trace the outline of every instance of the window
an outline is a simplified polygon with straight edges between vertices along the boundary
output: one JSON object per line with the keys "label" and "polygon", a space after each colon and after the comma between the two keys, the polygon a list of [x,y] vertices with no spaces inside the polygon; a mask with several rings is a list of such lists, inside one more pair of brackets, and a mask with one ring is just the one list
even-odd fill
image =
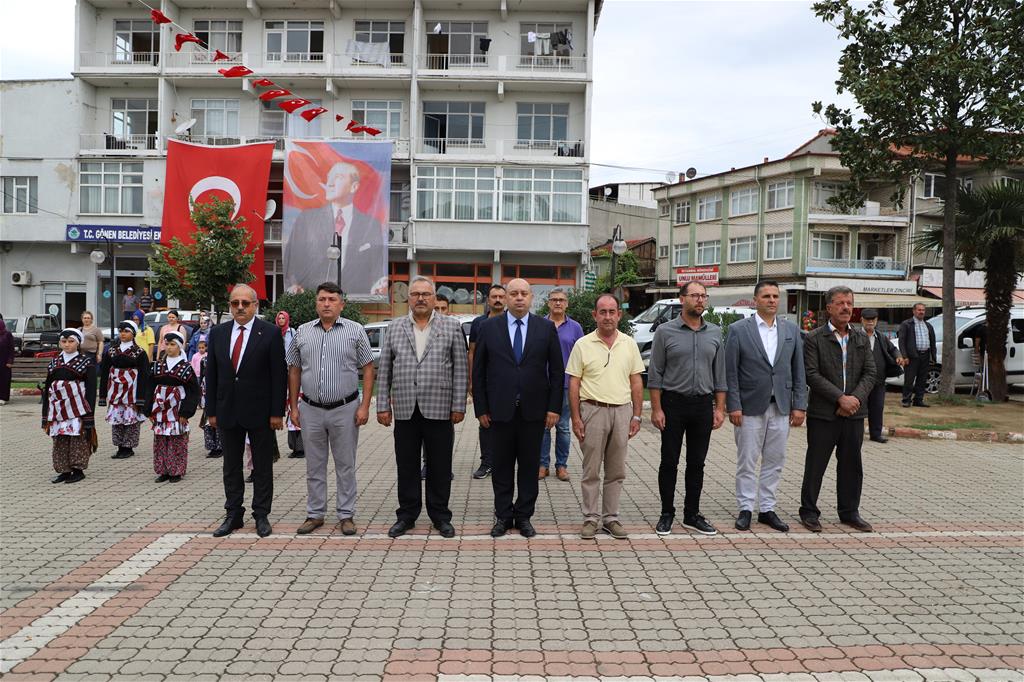
{"label": "window", "polygon": [[529,144],[535,142],[547,143],[564,141],[568,139],[567,130],[568,126],[569,104],[540,103],[520,102],[517,105],[517,136],[518,144]]}
{"label": "window", "polygon": [[752,236],[732,238],[729,241],[729,263],[736,263],[751,262],[755,260],[755,249],[756,237]]}
{"label": "window", "polygon": [[688,224],[691,220],[691,209],[690,200],[681,202],[677,202],[674,207],[675,214],[674,219],[674,224]]}
{"label": "window", "polygon": [[793,207],[795,203],[795,180],[791,180],[781,182],[768,184],[766,192],[767,200],[767,210],[787,208]]}
{"label": "window", "polygon": [[375,100],[352,100],[352,117],[364,125],[369,125],[382,131],[383,136],[388,139],[396,139],[400,137],[403,102],[399,100],[395,101]]}
{"label": "window", "polygon": [[81,199],[80,206],[80,213],[87,214],[143,215],[143,162],[81,162],[79,182]]}
{"label": "window", "polygon": [[754,213],[757,212],[759,203],[758,198],[758,189],[756,187],[730,191],[730,216],[735,216]]}
{"label": "window", "polygon": [[780,260],[792,258],[793,236],[792,232],[767,234],[765,242],[765,260]]}
{"label": "window", "polygon": [[272,62],[280,61],[303,62],[323,62],[324,21],[266,21],[265,25],[266,47],[266,60]]}
{"label": "window", "polygon": [[7,176],[0,179],[0,185],[2,185],[2,213],[9,214],[32,214],[37,213],[38,192],[37,177],[33,176]]}
{"label": "window", "polygon": [[[432,278],[437,291],[449,297],[450,308],[454,305],[473,305],[475,311],[477,306],[486,302],[487,294],[492,284],[492,266],[488,264],[458,263],[421,263],[417,266],[420,275]],[[407,274],[404,281],[408,281]]]}
{"label": "window", "polygon": [[[111,134],[115,143],[129,143],[133,145],[145,145],[150,149],[156,149],[156,135],[158,127],[158,99],[111,99],[112,121]],[[126,148],[119,145],[113,148]]]}
{"label": "window", "polygon": [[672,263],[673,267],[684,267],[689,265],[689,243],[684,244],[676,244],[673,248],[673,261]]}
{"label": "window", "polygon": [[829,200],[837,196],[842,189],[842,185],[838,183],[814,183],[813,191],[812,204],[814,207],[825,208],[830,207]]}
{"label": "window", "polygon": [[[542,65],[554,62],[553,57],[567,57],[571,55],[571,48],[566,44],[552,45],[551,34],[568,31],[571,35],[572,23],[541,23],[529,22],[520,24],[520,65]],[[535,40],[530,42],[529,37],[531,33],[535,35]],[[548,37],[538,39],[539,35]]]}
{"label": "window", "polygon": [[658,203],[659,216],[664,217],[668,217],[670,214],[670,203],[666,201],[662,201]]}
{"label": "window", "polygon": [[391,64],[398,65],[404,64],[404,21],[355,21],[355,41],[365,43],[387,43]]}
{"label": "window", "polygon": [[922,197],[926,198],[943,199],[945,195],[945,177],[943,174],[925,173],[923,179],[923,192]]}
{"label": "window", "polygon": [[582,201],[585,191],[581,170],[559,169],[533,169],[507,168],[503,170],[502,189],[502,221],[580,223],[582,219]]}
{"label": "window", "polygon": [[212,60],[214,51],[220,50],[232,57],[232,61],[240,57],[240,53],[242,49],[242,30],[243,22],[239,20],[195,20],[193,24],[193,34],[208,45],[209,51],[199,50],[192,50],[192,58],[194,62],[204,62]]}
{"label": "window", "polygon": [[697,242],[697,260],[696,265],[714,265],[720,263],[720,240],[715,240],[711,241]]}
{"label": "window", "polygon": [[[436,21],[426,21],[427,49],[427,58],[426,69],[446,69],[450,67],[487,66],[487,52],[481,48],[481,38],[488,38],[488,22]],[[434,31],[440,25],[440,32]]]}
{"label": "window", "polygon": [[494,208],[496,184],[494,167],[443,167],[423,166],[418,168],[417,183],[417,201],[418,217],[422,219],[457,220],[495,220]]}
{"label": "window", "polygon": [[308,122],[297,114],[303,111],[320,106],[320,100],[314,100],[309,104],[295,111],[293,116],[278,107],[275,101],[261,102],[260,119],[260,136],[272,138],[297,137],[312,138],[321,137],[320,116]]}
{"label": "window", "polygon": [[431,153],[445,153],[449,145],[465,147],[483,145],[485,102],[423,102],[424,120],[424,151]]}
{"label": "window", "polygon": [[669,246],[665,245],[659,245],[658,250],[658,258],[667,258],[669,255]]}
{"label": "window", "polygon": [[160,47],[160,26],[148,19],[143,20],[114,20],[115,27],[114,63],[128,63],[156,65]]}
{"label": "window", "polygon": [[697,198],[698,202],[697,221],[703,221],[716,219],[721,217],[722,199],[720,194],[716,194]]}
{"label": "window", "polygon": [[845,235],[827,234],[812,234],[812,257],[821,260],[843,260],[843,256],[845,239]]}
{"label": "window", "polygon": [[393,178],[391,183],[390,192],[390,205],[389,218],[390,222],[406,222],[410,219],[411,187],[408,179],[396,180]]}
{"label": "window", "polygon": [[504,264],[502,268],[502,281],[506,282],[511,279],[522,278],[532,283],[550,284],[573,287],[576,283],[576,270],[574,266],[536,265],[524,265]]}
{"label": "window", "polygon": [[191,117],[197,120],[191,131],[194,135],[216,137],[239,137],[239,99],[193,99],[191,103]]}

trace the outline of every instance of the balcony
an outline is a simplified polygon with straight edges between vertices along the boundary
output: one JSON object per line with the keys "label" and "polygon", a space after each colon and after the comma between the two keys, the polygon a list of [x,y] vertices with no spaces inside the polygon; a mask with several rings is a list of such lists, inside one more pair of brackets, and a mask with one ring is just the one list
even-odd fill
{"label": "balcony", "polygon": [[383,58],[377,61],[365,54],[352,51],[344,54],[334,55],[334,63],[346,69],[365,69],[371,72],[390,71],[409,71],[409,65],[403,53],[382,54]]}
{"label": "balcony", "polygon": [[426,54],[419,57],[418,66],[427,71],[484,72],[499,72],[513,78],[519,73],[532,78],[545,75],[580,77],[586,75],[587,57],[536,56],[532,55],[456,54]]}
{"label": "balcony", "polygon": [[114,135],[106,133],[80,133],[80,150],[85,153],[108,155],[158,155],[163,153],[158,135]]}
{"label": "balcony", "polygon": [[907,211],[893,206],[883,206],[878,202],[869,201],[859,208],[841,211],[832,205],[811,206],[808,215],[808,224],[870,225],[879,226],[900,227],[909,225],[909,217]]}
{"label": "balcony", "polygon": [[80,69],[98,69],[123,70],[133,72],[141,70],[148,72],[155,69],[159,64],[160,52],[81,52],[79,61]]}
{"label": "balcony", "polygon": [[188,68],[196,66],[211,68],[215,74],[217,69],[232,65],[245,64],[249,63],[249,54],[238,53],[228,59],[222,59],[215,62],[211,53],[198,50],[177,53],[173,52],[164,56],[166,67],[175,69]]}
{"label": "balcony", "polygon": [[808,258],[806,269],[807,273],[818,273],[878,276],[895,276],[902,277],[906,275],[907,263],[884,257],[878,257],[866,260],[850,259],[828,259],[816,258],[812,256]]}
{"label": "balcony", "polygon": [[553,141],[484,139],[450,138],[422,138],[419,153],[435,155],[477,157],[494,157],[512,159],[518,158],[559,162],[574,164],[583,162],[585,149],[583,141]]}

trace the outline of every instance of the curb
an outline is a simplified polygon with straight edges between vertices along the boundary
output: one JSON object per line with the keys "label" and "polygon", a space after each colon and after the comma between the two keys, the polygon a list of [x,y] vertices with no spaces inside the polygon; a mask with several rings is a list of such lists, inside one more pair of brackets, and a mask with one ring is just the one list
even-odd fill
{"label": "curb", "polygon": [[958,431],[938,431],[899,427],[887,428],[888,435],[895,437],[957,441],[1016,443],[1024,443],[1024,433],[1014,432],[974,431],[970,430]]}
{"label": "curb", "polygon": [[40,389],[32,388],[19,388],[11,390],[11,396],[38,396],[42,394],[42,392]]}

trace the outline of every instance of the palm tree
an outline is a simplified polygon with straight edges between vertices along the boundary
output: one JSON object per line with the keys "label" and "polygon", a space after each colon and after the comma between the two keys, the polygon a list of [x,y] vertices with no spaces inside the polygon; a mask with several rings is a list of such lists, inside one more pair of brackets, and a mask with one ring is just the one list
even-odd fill
{"label": "palm tree", "polygon": [[[1007,378],[1005,366],[1006,346],[1013,295],[1018,278],[1024,271],[1024,183],[989,185],[974,191],[959,190],[955,248],[958,258],[968,272],[982,265],[985,270],[985,284],[988,363],[990,395],[994,401],[1005,401],[1008,396]],[[915,240],[915,251],[942,250],[943,235],[941,226],[924,231]]]}

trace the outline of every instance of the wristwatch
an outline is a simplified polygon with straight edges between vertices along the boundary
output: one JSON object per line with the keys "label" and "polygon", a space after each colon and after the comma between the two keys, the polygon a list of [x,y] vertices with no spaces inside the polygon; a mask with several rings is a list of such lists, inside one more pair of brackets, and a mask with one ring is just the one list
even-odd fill
{"label": "wristwatch", "polygon": [[631,419],[634,421],[641,422],[642,424],[642,417],[640,416],[633,416]]}

